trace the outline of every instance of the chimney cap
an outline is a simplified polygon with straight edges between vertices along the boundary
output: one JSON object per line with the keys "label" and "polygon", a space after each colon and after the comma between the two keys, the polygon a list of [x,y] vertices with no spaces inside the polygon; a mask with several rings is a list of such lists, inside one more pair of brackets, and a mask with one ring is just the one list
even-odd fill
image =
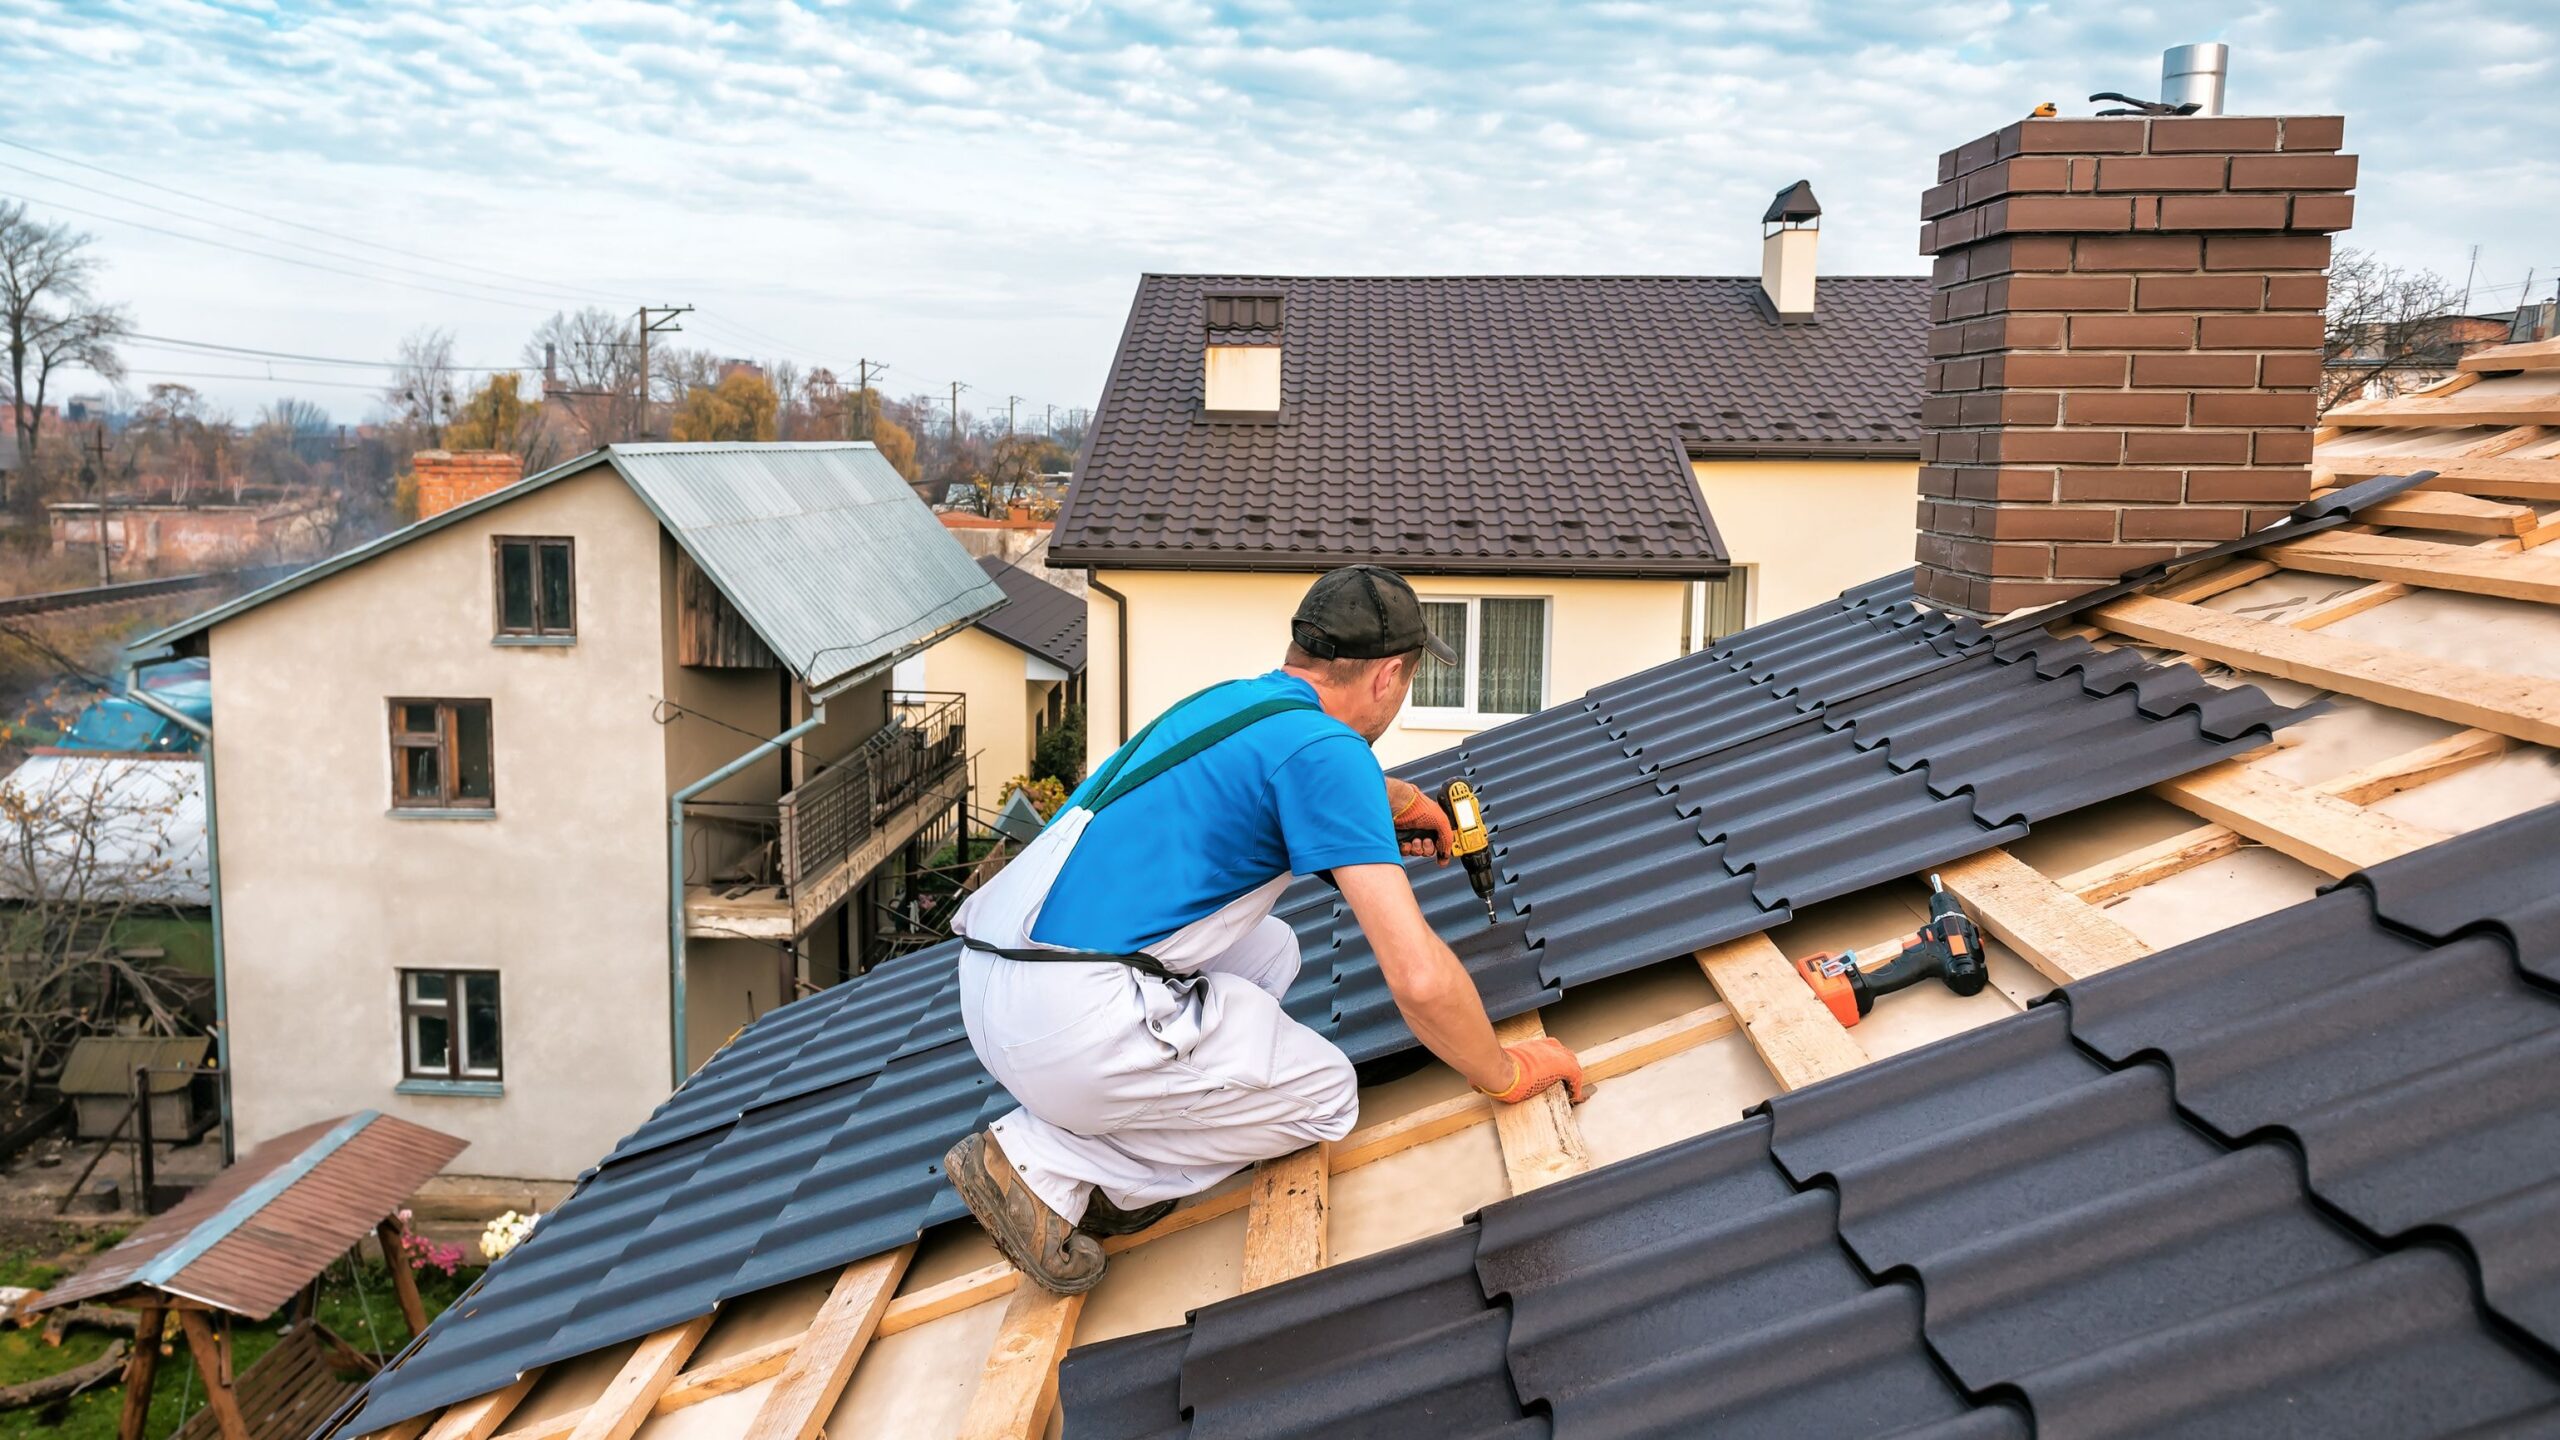
{"label": "chimney cap", "polygon": [[1809,180],[1800,180],[1778,191],[1763,217],[1763,223],[1795,223],[1819,218],[1823,211],[1811,188]]}

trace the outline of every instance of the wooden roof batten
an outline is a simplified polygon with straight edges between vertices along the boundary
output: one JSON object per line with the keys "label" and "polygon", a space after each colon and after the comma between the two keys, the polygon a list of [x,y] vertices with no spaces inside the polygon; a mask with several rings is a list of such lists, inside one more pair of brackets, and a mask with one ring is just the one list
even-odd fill
{"label": "wooden roof batten", "polygon": [[[1987,850],[1938,871],[2001,950],[2057,986],[2142,960],[2155,948],[2108,910],[2161,884],[2259,847],[2333,878],[2437,842],[2444,832],[2373,807],[2532,750],[2560,749],[2560,682],[2324,631],[2420,594],[2455,594],[2535,607],[2560,607],[2560,584],[2542,550],[2560,526],[2560,341],[2480,351],[2443,387],[2334,412],[2314,462],[2322,484],[2434,468],[2436,479],[2330,533],[2222,562],[2096,609],[2075,629],[2100,643],[2163,648],[2193,664],[2300,683],[2456,728],[2309,783],[2285,775],[2283,746],[2216,764],[2154,786],[2152,796],[2194,816],[2195,826],[2055,875],[2004,849]],[[1121,1254],[1244,1210],[1243,1289],[1280,1282],[1328,1265],[1334,1178],[1438,1139],[1492,1124],[1512,1193],[1570,1176],[1591,1164],[1578,1111],[1560,1101],[1502,1110],[1469,1093],[1366,1126],[1341,1140],[1258,1165],[1248,1180],[1189,1201],[1149,1231],[1109,1242]],[[1868,1050],[1795,977],[1780,936],[1748,935],[1694,956],[1718,1001],[1579,1050],[1594,1080],[1620,1079],[1739,1033],[1779,1091],[1798,1089],[1868,1063]],[[891,1335],[1000,1300],[1007,1304],[961,1432],[974,1437],[1041,1435],[1055,1405],[1057,1360],[1072,1343],[1083,1302],[1045,1295],[1000,1262],[892,1296],[881,1290],[868,1339]],[[804,1332],[674,1375],[640,1407],[657,1416],[776,1379],[819,1342],[825,1312]],[[2213,608],[2209,601],[2288,572],[2369,581],[2277,621]],[[594,1406],[508,1431],[452,1429],[487,1440],[570,1440],[631,1430],[586,1429]],[[2426,451],[2368,452],[2359,445],[2420,424],[2474,427],[2472,436],[2426,438]],[[2502,382],[2517,375],[2552,378],[2534,405],[2508,402]],[[822,1415],[843,1390],[804,1385],[791,1416]],[[910,1249],[850,1266],[836,1282],[840,1294],[859,1270],[903,1272]],[[840,1323],[827,1351],[850,1377],[862,1352]],[[1545,1031],[1535,1011],[1504,1024],[1506,1040]],[[379,1435],[446,1437],[456,1406],[429,1431],[402,1425]],[[2018,1003],[1996,985],[1984,991],[1986,1021]]]}

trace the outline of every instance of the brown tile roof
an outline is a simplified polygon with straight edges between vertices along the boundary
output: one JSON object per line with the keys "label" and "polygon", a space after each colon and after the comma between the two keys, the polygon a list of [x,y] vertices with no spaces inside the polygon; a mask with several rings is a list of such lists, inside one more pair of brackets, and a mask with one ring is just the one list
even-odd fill
{"label": "brown tile roof", "polygon": [[1051,661],[1072,673],[1083,669],[1086,662],[1086,606],[1084,598],[1049,582],[1032,570],[991,557],[979,557],[978,564],[1006,595],[1007,604],[979,619],[977,626],[1024,650]]}
{"label": "brown tile roof", "polygon": [[[1767,312],[1756,277],[1530,277],[1278,278],[1150,275],[1142,279],[1052,547],[1053,563],[1303,569],[1369,559],[1423,572],[1713,574],[1727,560],[1686,463],[1692,455],[1917,457],[1928,294],[1927,277],[1824,277],[1815,322],[1781,325]],[[1208,297],[1238,292],[1282,296],[1282,332],[1220,333],[1221,343],[1285,336],[1281,411],[1275,423],[1210,421],[1199,412]]]}

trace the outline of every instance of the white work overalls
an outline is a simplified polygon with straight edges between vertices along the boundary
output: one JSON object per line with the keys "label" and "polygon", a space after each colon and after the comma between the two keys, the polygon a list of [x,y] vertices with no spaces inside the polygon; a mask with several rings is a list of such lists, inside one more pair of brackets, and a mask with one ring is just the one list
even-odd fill
{"label": "white work overalls", "polygon": [[[1193,1194],[1249,1164],[1349,1133],[1358,1115],[1352,1064],[1335,1045],[1285,1013],[1278,1002],[1298,974],[1300,956],[1292,929],[1268,913],[1291,878],[1285,872],[1145,950],[1176,978],[1164,979],[1110,959],[1075,962],[1013,960],[970,947],[958,959],[963,1020],[977,1058],[1022,1106],[991,1127],[1019,1176],[1049,1207],[1071,1222],[1081,1218],[1094,1186],[1125,1209]],[[1077,954],[1030,938],[1052,886],[1094,813],[1071,806],[959,910],[955,929],[975,945]],[[1137,787],[1113,788],[1107,767],[1094,792],[1104,806]],[[1120,883],[1141,888],[1148,876],[1133,872]]]}

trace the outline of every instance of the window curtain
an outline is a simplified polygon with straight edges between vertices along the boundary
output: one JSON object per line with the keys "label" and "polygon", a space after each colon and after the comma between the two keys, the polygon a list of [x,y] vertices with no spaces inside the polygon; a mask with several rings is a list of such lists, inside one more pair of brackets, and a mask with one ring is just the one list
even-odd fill
{"label": "window curtain", "polygon": [[1478,711],[1485,714],[1530,714],[1541,708],[1544,688],[1543,666],[1545,602],[1535,599],[1487,599],[1481,600]]}
{"label": "window curtain", "polygon": [[[1460,666],[1444,663],[1425,652],[1411,691],[1409,704],[1419,707],[1459,709],[1465,705],[1464,674]],[[1468,654],[1468,626],[1467,607],[1464,603],[1426,602],[1422,606],[1426,624],[1434,636],[1448,643],[1461,658]]]}

